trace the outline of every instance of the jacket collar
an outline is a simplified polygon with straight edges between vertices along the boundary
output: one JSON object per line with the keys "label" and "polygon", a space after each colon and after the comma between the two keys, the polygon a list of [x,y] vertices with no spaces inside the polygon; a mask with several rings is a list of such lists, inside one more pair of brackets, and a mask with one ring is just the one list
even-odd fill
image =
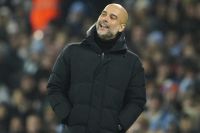
{"label": "jacket collar", "polygon": [[[95,41],[94,36],[96,28],[95,24],[91,26],[87,32],[86,37],[82,42],[83,45],[87,45],[97,52],[97,53],[101,53],[101,50]],[[107,52],[124,52],[129,48],[127,48],[125,36],[124,32],[122,32],[117,41],[116,40],[116,44]]]}

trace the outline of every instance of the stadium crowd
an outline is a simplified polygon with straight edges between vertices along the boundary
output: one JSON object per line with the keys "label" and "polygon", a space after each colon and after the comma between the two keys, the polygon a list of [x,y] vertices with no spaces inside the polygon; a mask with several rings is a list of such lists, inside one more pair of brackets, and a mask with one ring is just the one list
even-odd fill
{"label": "stadium crowd", "polygon": [[128,0],[124,1],[118,0],[113,0],[102,2],[99,0],[83,1],[71,0],[0,0],[0,133],[60,133],[61,127],[48,103],[46,98],[47,90],[46,86],[53,64],[61,49],[70,42],[79,41],[83,39],[88,28],[94,23],[103,7],[111,2],[118,2],[125,6],[129,14],[129,21],[126,30],[127,46],[141,58],[145,70],[146,78],[147,102],[145,110],[127,132],[130,133],[200,133],[200,41],[200,2],[197,0]]}

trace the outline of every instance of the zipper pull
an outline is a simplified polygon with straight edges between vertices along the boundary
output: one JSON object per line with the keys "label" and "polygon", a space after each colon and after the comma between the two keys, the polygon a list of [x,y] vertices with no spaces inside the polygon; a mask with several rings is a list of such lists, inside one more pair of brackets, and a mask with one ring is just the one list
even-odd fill
{"label": "zipper pull", "polygon": [[101,59],[104,60],[104,51],[101,55]]}

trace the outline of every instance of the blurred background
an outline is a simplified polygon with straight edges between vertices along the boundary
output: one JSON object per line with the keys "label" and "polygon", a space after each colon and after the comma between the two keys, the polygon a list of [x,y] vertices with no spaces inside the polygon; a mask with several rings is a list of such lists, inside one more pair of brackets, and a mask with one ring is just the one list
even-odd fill
{"label": "blurred background", "polygon": [[126,30],[126,35],[128,46],[131,50],[140,56],[145,70],[146,78],[147,102],[145,110],[135,123],[128,131],[128,133],[200,133],[200,48],[200,0],[95,0],[16,0],[0,0],[0,133],[59,133],[62,127],[57,120],[54,113],[51,109],[46,98],[47,90],[46,86],[53,64],[61,49],[70,42],[79,41],[83,39],[88,28],[96,21],[101,10],[108,4],[112,2],[116,2],[122,4],[127,10],[129,14],[129,21]]}

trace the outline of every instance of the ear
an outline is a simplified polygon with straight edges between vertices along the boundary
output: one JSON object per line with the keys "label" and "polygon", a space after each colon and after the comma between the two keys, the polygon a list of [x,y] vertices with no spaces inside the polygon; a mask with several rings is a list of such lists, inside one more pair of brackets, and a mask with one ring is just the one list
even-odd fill
{"label": "ear", "polygon": [[119,32],[125,31],[124,30],[126,26],[126,24],[121,24],[119,30]]}

